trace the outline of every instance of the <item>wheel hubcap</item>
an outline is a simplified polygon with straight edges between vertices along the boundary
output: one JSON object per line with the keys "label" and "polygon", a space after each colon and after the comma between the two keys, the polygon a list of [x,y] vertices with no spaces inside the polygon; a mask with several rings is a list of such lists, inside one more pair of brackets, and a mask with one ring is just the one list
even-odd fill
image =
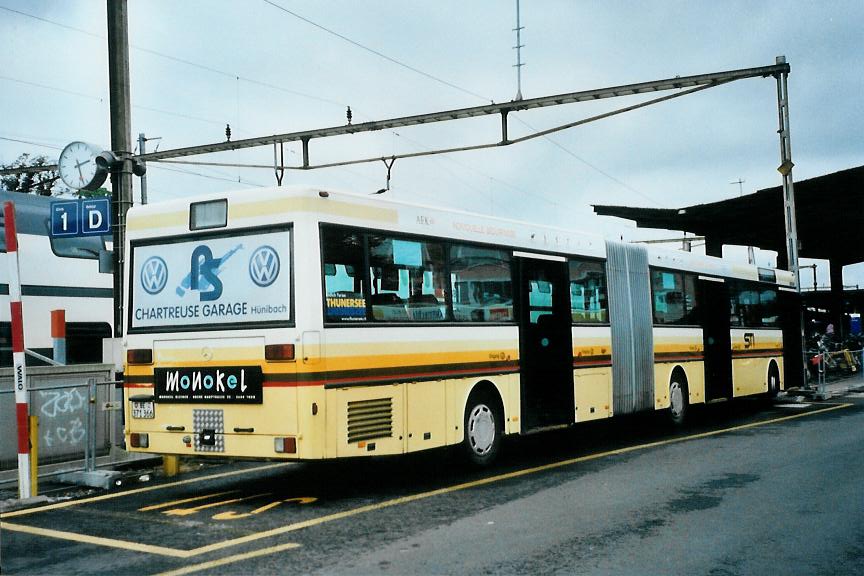
{"label": "wheel hubcap", "polygon": [[677,418],[683,413],[684,407],[684,402],[683,391],[681,387],[677,382],[670,383],[670,409],[672,416]]}
{"label": "wheel hubcap", "polygon": [[474,407],[469,416],[468,421],[467,432],[470,445],[473,451],[478,455],[486,455],[492,448],[496,435],[494,416],[491,410],[485,405],[480,404]]}

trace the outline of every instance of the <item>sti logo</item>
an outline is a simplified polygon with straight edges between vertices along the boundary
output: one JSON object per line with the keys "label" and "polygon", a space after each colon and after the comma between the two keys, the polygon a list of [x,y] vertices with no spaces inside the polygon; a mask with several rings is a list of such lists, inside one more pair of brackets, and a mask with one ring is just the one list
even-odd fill
{"label": "sti logo", "polygon": [[220,257],[214,257],[212,251],[209,246],[203,244],[196,247],[192,253],[190,261],[190,273],[184,278],[176,289],[177,296],[184,296],[187,290],[191,290],[199,292],[200,301],[212,301],[217,300],[221,297],[223,290],[223,283],[219,276],[226,262],[234,253],[243,248],[242,244],[239,244]]}
{"label": "sti logo", "polygon": [[254,251],[249,261],[249,275],[253,282],[260,287],[266,287],[270,285],[275,281],[279,274],[280,268],[280,260],[278,255],[272,247],[264,245]]}
{"label": "sti logo", "polygon": [[168,275],[168,269],[164,260],[160,257],[156,256],[151,256],[144,264],[141,270],[140,277],[140,281],[142,286],[146,292],[152,295],[156,295],[162,291],[167,283]]}

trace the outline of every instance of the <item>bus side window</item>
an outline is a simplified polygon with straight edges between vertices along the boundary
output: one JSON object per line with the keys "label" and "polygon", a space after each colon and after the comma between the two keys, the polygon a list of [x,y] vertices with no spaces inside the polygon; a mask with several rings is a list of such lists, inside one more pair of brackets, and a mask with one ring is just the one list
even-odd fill
{"label": "bus side window", "polygon": [[370,234],[368,238],[371,287],[371,303],[373,320],[389,322],[434,322],[448,320],[445,275],[444,246],[440,243]]}
{"label": "bus side window", "polygon": [[682,274],[678,272],[651,269],[651,282],[653,301],[654,323],[660,325],[677,325],[685,323],[685,298]]}
{"label": "bus side window", "polygon": [[597,261],[571,259],[569,264],[571,314],[572,322],[577,323],[608,323],[607,287],[604,263]]}
{"label": "bus side window", "polygon": [[756,328],[762,326],[762,318],[759,292],[754,285],[745,285],[738,293],[738,308],[741,319],[741,322],[744,327]]}
{"label": "bus side window", "polygon": [[325,322],[334,323],[343,323],[367,320],[366,301],[364,293],[362,272],[363,268],[363,246],[361,234],[348,229],[336,227],[321,227],[321,238],[323,261],[322,271],[324,276],[325,296],[324,308]]}
{"label": "bus side window", "polygon": [[698,296],[696,286],[696,276],[688,273],[684,275],[684,293],[685,315],[682,323],[686,325],[691,325],[695,326],[700,324],[698,304]]}
{"label": "bus side window", "polygon": [[509,322],[513,320],[512,276],[509,253],[500,250],[464,245],[452,245],[450,249],[450,270],[454,320],[461,322]]}
{"label": "bus side window", "polygon": [[776,288],[763,288],[760,292],[760,302],[761,324],[766,327],[779,327],[779,310],[777,300],[778,297]]}

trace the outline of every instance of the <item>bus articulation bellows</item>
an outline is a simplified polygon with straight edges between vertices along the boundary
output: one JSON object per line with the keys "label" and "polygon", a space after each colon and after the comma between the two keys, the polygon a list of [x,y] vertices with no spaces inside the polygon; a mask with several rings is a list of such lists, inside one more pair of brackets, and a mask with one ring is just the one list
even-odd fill
{"label": "bus articulation bellows", "polygon": [[641,411],[663,411],[680,423],[690,405],[761,394],[775,394],[783,388],[783,320],[787,293],[794,292],[792,273],[685,253],[611,241],[566,230],[328,190],[275,187],[136,207],[128,213],[125,400],[126,441],[130,450],[163,454],[312,460],[405,453],[458,444],[472,461],[483,465],[496,457],[502,437]]}

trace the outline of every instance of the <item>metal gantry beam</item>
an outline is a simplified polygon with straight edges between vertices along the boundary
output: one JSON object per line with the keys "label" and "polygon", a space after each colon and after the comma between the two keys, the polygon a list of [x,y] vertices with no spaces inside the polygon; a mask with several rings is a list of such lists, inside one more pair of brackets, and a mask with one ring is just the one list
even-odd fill
{"label": "metal gantry beam", "polygon": [[542,97],[499,104],[492,104],[356,124],[348,124],[318,129],[166,150],[140,155],[140,160],[151,161],[190,156],[270,145],[274,143],[300,141],[303,145],[303,162],[305,167],[309,167],[308,145],[311,140],[337,136],[382,130],[498,114],[504,116],[511,112],[581,102],[590,101],[662,91],[715,85],[748,78],[772,76],[789,72],[790,68],[785,62],[776,65],[681,77]]}
{"label": "metal gantry beam", "polygon": [[[495,143],[451,148],[401,155],[406,158],[445,153],[475,150],[516,143],[659,102],[695,91],[743,79],[758,77],[779,77],[789,73],[790,67],[787,63],[778,61],[775,65],[672,78],[555,95],[451,110],[356,124],[348,124],[324,128],[165,150],[140,155],[135,158],[145,161],[157,161],[298,141],[302,144],[302,165],[298,167],[283,166],[284,168],[305,169],[325,168],[381,160],[377,157],[343,162],[312,165],[309,159],[309,144],[311,140],[411,126],[493,115],[501,115],[501,140]],[[679,94],[656,99],[512,140],[508,136],[507,117],[510,112],[656,92],[682,89]],[[0,175],[52,169],[47,166],[0,170]]]}
{"label": "metal gantry beam", "polygon": [[[501,111],[502,132],[500,141],[464,146],[429,150],[385,156],[378,156],[318,164],[311,164],[309,160],[308,138],[303,139],[303,160],[300,166],[246,164],[182,160],[155,160],[155,162],[203,166],[210,166],[274,169],[278,171],[291,170],[307,170],[338,167],[381,161],[390,162],[400,159],[415,158],[436,155],[479,150],[518,144],[564,130],[621,114],[665,101],[689,95],[695,92],[711,88],[730,81],[726,80],[710,84],[693,87],[671,94],[613,110],[547,129],[535,132],[513,139],[508,137],[507,116],[508,110]],[[284,143],[280,141],[280,146]]]}

